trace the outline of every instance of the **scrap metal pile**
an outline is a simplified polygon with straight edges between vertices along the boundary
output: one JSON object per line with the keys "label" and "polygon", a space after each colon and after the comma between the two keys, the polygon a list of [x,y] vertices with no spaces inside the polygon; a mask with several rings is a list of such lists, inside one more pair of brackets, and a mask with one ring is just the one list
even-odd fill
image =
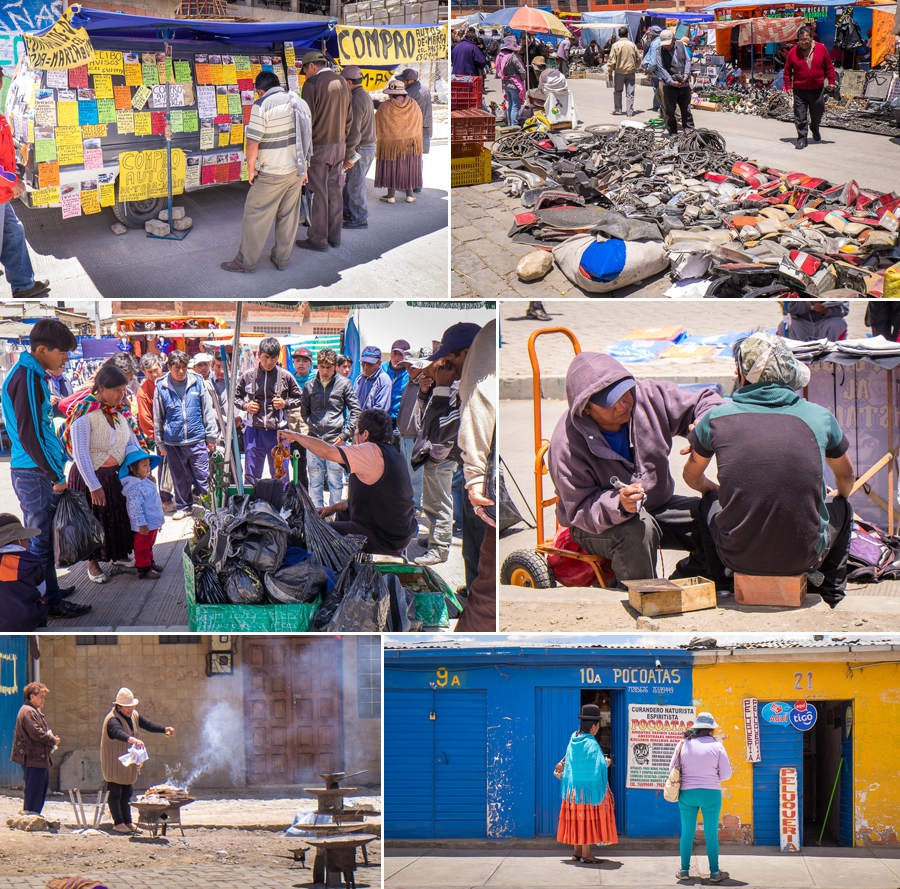
{"label": "scrap metal pile", "polygon": [[[579,237],[589,246],[592,241],[622,240],[626,247],[661,242],[674,282],[702,279],[692,295],[727,297],[773,297],[829,294],[881,296],[885,271],[900,258],[897,241],[899,195],[860,188],[855,182],[837,185],[799,172],[762,167],[728,151],[723,137],[712,130],[698,130],[671,136],[629,121],[621,126],[598,126],[548,133],[512,134],[493,143],[494,168],[506,181],[511,195],[520,196],[525,211],[517,215],[509,236],[515,241],[554,251],[554,259],[568,277],[583,287],[588,274],[579,258],[580,277],[561,263],[561,245]],[[606,276],[604,286],[587,286],[583,289],[609,292],[622,284]]]}

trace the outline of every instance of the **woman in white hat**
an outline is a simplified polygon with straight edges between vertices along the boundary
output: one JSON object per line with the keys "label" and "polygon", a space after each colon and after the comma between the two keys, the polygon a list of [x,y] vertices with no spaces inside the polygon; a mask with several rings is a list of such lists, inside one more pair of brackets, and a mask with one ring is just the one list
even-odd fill
{"label": "woman in white hat", "polygon": [[176,730],[172,727],[159,725],[139,715],[135,708],[139,702],[128,687],[121,687],[118,692],[111,711],[104,720],[100,743],[102,773],[109,792],[108,804],[114,823],[114,832],[134,834],[137,830],[131,819],[130,801],[134,784],[141,768],[140,764],[123,765],[118,759],[132,746],[139,749],[145,746],[138,736],[140,730],[174,736]]}
{"label": "woman in white hat", "polygon": [[728,878],[728,873],[719,869],[718,826],[722,803],[721,782],[730,778],[732,771],[724,745],[713,736],[718,727],[710,712],[698,713],[694,723],[676,749],[670,768],[681,768],[681,787],[678,801],[682,825],[680,848],[681,864],[675,878],[681,881],[690,879],[690,864],[698,814],[702,810],[707,853],[710,870],[710,882],[718,883]]}

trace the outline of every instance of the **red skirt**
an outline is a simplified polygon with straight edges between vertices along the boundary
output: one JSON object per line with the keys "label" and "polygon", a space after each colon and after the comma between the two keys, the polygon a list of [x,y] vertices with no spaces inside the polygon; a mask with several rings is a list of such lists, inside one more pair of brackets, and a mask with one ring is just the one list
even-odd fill
{"label": "red skirt", "polygon": [[564,799],[561,805],[557,837],[558,842],[570,845],[615,844],[618,840],[615,821],[613,795],[609,789],[600,805],[576,803]]}

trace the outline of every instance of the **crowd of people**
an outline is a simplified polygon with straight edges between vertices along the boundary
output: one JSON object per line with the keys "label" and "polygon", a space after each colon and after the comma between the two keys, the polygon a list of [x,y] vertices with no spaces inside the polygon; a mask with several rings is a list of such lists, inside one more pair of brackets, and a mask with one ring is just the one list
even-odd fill
{"label": "crowd of people", "polygon": [[[295,481],[305,484],[316,507],[341,533],[362,533],[367,537],[366,552],[402,556],[414,539],[423,551],[414,564],[430,567],[447,561],[454,533],[454,512],[462,540],[468,600],[460,628],[492,630],[495,624],[493,532],[493,474],[491,469],[496,397],[495,326],[459,322],[446,330],[437,349],[397,339],[386,357],[372,344],[361,350],[359,375],[352,379],[353,359],[330,348],[293,350],[293,372],[281,366],[282,345],[275,337],[265,337],[257,346],[254,364],[234,379],[233,407],[243,457],[243,481],[249,488],[276,474],[276,454],[288,442],[298,458]],[[103,364],[85,386],[74,390],[63,371],[76,339],[62,322],[45,318],[32,327],[30,346],[3,382],[2,407],[12,447],[12,482],[23,516],[0,516],[0,555],[13,584],[4,594],[16,602],[1,611],[0,628],[21,631],[45,625],[48,618],[75,618],[90,611],[91,603],[68,601],[77,589],[58,585],[51,529],[61,495],[67,490],[82,493],[103,530],[103,543],[87,558],[87,581],[104,585],[119,573],[105,566],[133,567],[141,579],[156,581],[165,568],[152,553],[156,537],[166,520],[183,521],[210,489],[210,453],[225,450],[230,400],[222,357],[202,351],[192,357],[179,350],[144,355],[139,362],[127,352],[118,352]]]}

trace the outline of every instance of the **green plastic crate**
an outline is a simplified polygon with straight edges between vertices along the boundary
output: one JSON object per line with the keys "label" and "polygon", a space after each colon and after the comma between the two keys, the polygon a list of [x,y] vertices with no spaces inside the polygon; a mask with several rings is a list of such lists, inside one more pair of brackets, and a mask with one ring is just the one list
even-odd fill
{"label": "green plastic crate", "polygon": [[391,573],[401,575],[423,575],[434,593],[414,593],[416,616],[426,627],[449,627],[448,599],[461,611],[461,606],[456,597],[454,592],[441,577],[427,567],[423,568],[418,566],[395,563],[375,562],[375,568],[382,573]]}
{"label": "green plastic crate", "polygon": [[247,605],[208,605],[198,604],[195,597],[195,582],[194,567],[187,550],[190,544],[186,544],[183,553],[184,580],[190,631],[208,633],[265,632],[301,633],[310,631],[315,617],[322,603],[321,595],[314,603],[290,605],[282,604]]}

